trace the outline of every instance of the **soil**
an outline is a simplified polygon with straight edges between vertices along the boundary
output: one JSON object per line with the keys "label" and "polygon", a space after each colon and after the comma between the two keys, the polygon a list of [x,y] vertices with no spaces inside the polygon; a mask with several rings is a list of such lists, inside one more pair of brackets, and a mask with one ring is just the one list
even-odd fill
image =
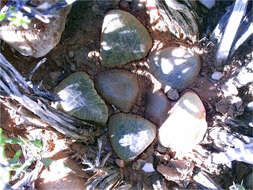
{"label": "soil", "polygon": [[[100,46],[100,37],[103,18],[106,13],[111,7],[102,9],[94,5],[92,1],[82,1],[73,5],[72,9],[67,19],[66,26],[60,42],[50,53],[45,56],[47,60],[35,73],[32,79],[33,83],[39,85],[43,89],[52,92],[57,85],[65,78],[76,71],[83,71],[90,75],[92,79],[100,72],[106,70],[101,64],[99,56]],[[239,50],[234,57],[228,60],[228,64],[221,69],[225,76],[218,82],[211,80],[211,74],[218,69],[214,65],[215,57],[214,53],[215,47],[207,47],[206,44],[201,44],[208,50],[208,54],[201,54],[202,65],[200,73],[198,77],[192,85],[185,90],[191,89],[198,93],[202,100],[206,109],[206,116],[209,128],[213,126],[213,117],[218,114],[215,108],[217,103],[222,97],[219,90],[220,86],[229,78],[231,77],[232,73],[250,60],[249,54],[253,51],[251,41],[247,41]],[[37,59],[30,57],[24,57],[5,44],[2,48],[4,55],[23,76],[27,76],[30,72],[41,59]],[[252,170],[248,164],[236,163],[235,169],[223,168],[222,173],[215,181],[223,188],[228,188],[233,182],[240,183],[243,178]],[[164,47],[175,44],[175,38],[169,33],[161,33],[157,31],[152,31],[148,15],[143,10],[133,10],[125,4],[122,9],[127,10],[143,23],[150,33],[153,39],[162,42]],[[22,136],[27,133],[25,124],[16,125],[15,118],[11,118],[3,106],[1,106],[0,116],[1,126],[4,130],[4,134],[10,137],[17,137],[18,134]],[[84,147],[81,145],[74,148],[68,153],[54,157],[55,161],[65,156],[69,158],[74,156],[77,159],[71,159],[80,165],[80,155],[83,155]],[[146,58],[137,62],[133,62],[117,68],[122,68],[138,74],[144,71]],[[144,116],[144,107],[145,101],[144,97],[139,97],[139,100],[131,111],[133,113]],[[138,77],[141,82],[143,90],[154,86],[149,77],[141,74]],[[140,157],[147,160],[152,160],[151,156],[156,148],[155,141],[148,150]],[[7,157],[12,157],[20,147],[15,145],[7,145]],[[73,177],[65,178],[73,181],[77,180],[76,185],[78,186],[81,179],[87,178],[85,171],[81,174]],[[239,90],[242,95],[247,94],[249,90],[244,88]],[[104,145],[107,150],[112,150],[108,142]],[[62,181],[50,185],[61,185]],[[238,172],[241,168],[245,168],[244,172]],[[116,156],[112,155],[110,159],[113,160]],[[250,101],[246,98],[245,103]],[[210,31],[209,27],[205,32]],[[172,100],[170,104],[175,104]],[[80,175],[85,175],[80,179]],[[180,95],[185,92],[179,92]],[[60,186],[56,189],[62,189]],[[44,186],[39,189],[45,189]],[[166,156],[174,156],[168,154]],[[210,24],[215,26],[215,23]],[[79,169],[72,169],[76,171]]]}

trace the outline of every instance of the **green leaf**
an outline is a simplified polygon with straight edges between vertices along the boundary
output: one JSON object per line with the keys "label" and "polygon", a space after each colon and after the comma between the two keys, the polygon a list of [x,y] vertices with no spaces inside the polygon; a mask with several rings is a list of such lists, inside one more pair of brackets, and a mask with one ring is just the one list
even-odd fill
{"label": "green leaf", "polygon": [[6,15],[6,14],[0,14],[0,21],[1,23],[4,19],[5,21]]}
{"label": "green leaf", "polygon": [[17,169],[22,167],[22,165],[20,164],[16,164],[11,166],[11,170],[13,171],[17,170]]}
{"label": "green leaf", "polygon": [[52,160],[48,158],[42,158],[41,161],[46,167],[46,168],[50,168],[49,167],[53,161],[54,160]]}
{"label": "green leaf", "polygon": [[6,142],[12,144],[18,144],[23,145],[24,144],[22,140],[18,138],[10,138],[12,139],[7,139]]}
{"label": "green leaf", "polygon": [[42,148],[43,146],[43,142],[39,140],[34,140],[36,141],[31,141],[32,144],[39,148]]}
{"label": "green leaf", "polygon": [[1,127],[0,129],[0,146],[4,146],[5,144],[6,139],[3,135],[3,131]]}
{"label": "green leaf", "polygon": [[27,25],[31,23],[30,20],[24,21],[26,20],[21,19],[20,22],[20,24],[24,24]]}
{"label": "green leaf", "polygon": [[15,154],[13,159],[9,160],[9,163],[16,163],[18,160],[22,152],[20,151],[22,150],[18,150]]}
{"label": "green leaf", "polygon": [[12,22],[14,22],[18,19],[14,17],[10,18],[11,23]]}

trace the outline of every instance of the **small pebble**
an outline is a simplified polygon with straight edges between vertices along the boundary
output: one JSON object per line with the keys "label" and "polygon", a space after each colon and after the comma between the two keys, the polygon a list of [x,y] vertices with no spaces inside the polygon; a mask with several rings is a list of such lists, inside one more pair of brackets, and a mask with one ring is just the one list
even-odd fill
{"label": "small pebble", "polygon": [[177,90],[176,89],[172,89],[172,87],[167,93],[167,97],[171,100],[175,101],[178,100],[179,96],[179,94]]}
{"label": "small pebble", "polygon": [[214,7],[216,2],[215,0],[200,0],[198,1],[206,7],[206,8],[210,9]]}
{"label": "small pebble", "polygon": [[69,58],[73,58],[74,56],[74,52],[73,51],[69,51],[68,54]]}
{"label": "small pebble", "polygon": [[211,77],[213,80],[219,80],[224,76],[223,73],[219,72],[214,72]]}
{"label": "small pebble", "polygon": [[142,168],[143,171],[147,173],[155,172],[154,168],[152,163],[145,163],[143,167]]}

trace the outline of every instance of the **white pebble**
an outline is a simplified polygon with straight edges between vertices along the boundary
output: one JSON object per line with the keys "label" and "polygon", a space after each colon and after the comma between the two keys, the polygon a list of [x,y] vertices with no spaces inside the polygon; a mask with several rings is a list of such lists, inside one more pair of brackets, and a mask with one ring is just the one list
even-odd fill
{"label": "white pebble", "polygon": [[177,90],[175,89],[170,89],[167,93],[167,97],[172,100],[174,101],[178,99],[179,98],[179,94]]}
{"label": "white pebble", "polygon": [[219,72],[214,72],[211,77],[213,80],[219,80],[224,76],[223,73]]}
{"label": "white pebble", "polygon": [[154,168],[152,163],[145,163],[143,167],[142,168],[143,171],[147,173],[155,172]]}

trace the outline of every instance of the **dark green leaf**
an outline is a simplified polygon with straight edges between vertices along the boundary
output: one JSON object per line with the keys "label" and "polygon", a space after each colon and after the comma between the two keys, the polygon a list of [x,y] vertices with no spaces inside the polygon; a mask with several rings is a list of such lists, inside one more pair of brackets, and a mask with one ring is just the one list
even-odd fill
{"label": "dark green leaf", "polygon": [[37,141],[31,141],[32,144],[39,148],[42,148],[43,146],[43,142],[39,140],[35,140]]}
{"label": "dark green leaf", "polygon": [[6,18],[6,14],[0,14],[0,22],[1,22]]}
{"label": "dark green leaf", "polygon": [[3,131],[1,127],[0,129],[0,146],[4,146],[5,144],[6,139],[3,135]]}
{"label": "dark green leaf", "polygon": [[7,143],[14,144],[18,144],[23,145],[24,144],[22,140],[18,138],[13,138],[6,140]]}
{"label": "dark green leaf", "polygon": [[18,169],[19,168],[23,166],[20,164],[16,164],[11,166],[11,170],[13,170],[13,171]]}

